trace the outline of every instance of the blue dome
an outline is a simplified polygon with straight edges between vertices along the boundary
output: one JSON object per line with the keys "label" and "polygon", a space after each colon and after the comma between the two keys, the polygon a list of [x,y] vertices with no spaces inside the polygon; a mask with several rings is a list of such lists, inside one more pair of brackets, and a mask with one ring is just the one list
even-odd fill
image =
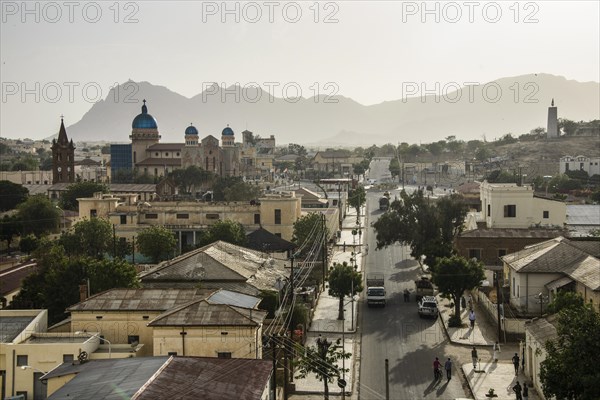
{"label": "blue dome", "polygon": [[132,123],[132,129],[158,129],[157,123],[154,117],[148,114],[147,107],[145,104],[147,100],[143,100],[144,103],[142,107],[142,113],[135,117]]}
{"label": "blue dome", "polygon": [[192,125],[190,125],[185,131],[185,135],[198,135],[198,132],[196,128]]}
{"label": "blue dome", "polygon": [[223,128],[222,135],[225,136],[234,136],[234,133],[232,129],[228,126],[224,129]]}

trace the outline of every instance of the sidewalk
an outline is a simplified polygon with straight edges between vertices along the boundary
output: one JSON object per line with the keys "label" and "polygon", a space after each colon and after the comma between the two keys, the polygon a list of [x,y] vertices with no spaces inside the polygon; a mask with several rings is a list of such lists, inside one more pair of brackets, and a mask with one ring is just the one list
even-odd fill
{"label": "sidewalk", "polygon": [[[358,295],[355,295],[355,302],[348,296],[344,301],[344,320],[338,319],[339,307],[339,299],[329,295],[327,289],[319,295],[307,337],[306,346],[316,346],[316,341],[319,335],[334,343],[339,339],[345,351],[352,354],[349,359],[339,361],[337,365],[350,370],[342,377],[347,383],[345,390],[347,399],[357,399],[355,384],[359,365],[355,362],[359,357],[359,338],[355,336],[358,319]],[[367,250],[362,244],[362,235],[352,235],[352,230],[357,227],[356,209],[350,209],[342,222],[342,230],[336,244],[333,255],[329,261],[330,265],[346,262],[350,265],[356,264],[358,272],[362,271],[362,258]],[[321,398],[324,388],[324,383],[315,376],[311,375],[304,379],[295,379],[296,393],[289,398],[306,400]],[[329,394],[341,399],[342,389],[338,387],[338,380],[334,378],[334,382],[329,383]],[[362,208],[359,221],[363,231],[366,222]]]}
{"label": "sidewalk", "polygon": [[[492,347],[497,338],[496,328],[483,317],[483,312],[479,308],[478,303],[474,302],[473,307],[476,317],[476,322],[474,328],[470,329],[467,309],[461,309],[461,319],[465,326],[460,328],[447,327],[450,314],[454,312],[454,307],[449,307],[449,300],[438,297],[440,316],[440,320],[449,338],[452,343],[477,348],[479,360],[476,371],[471,363],[463,364],[461,367],[475,400],[486,400],[490,389],[494,389],[494,393],[498,396],[493,399],[516,399],[515,393],[511,390],[518,379],[523,387],[524,383],[531,381],[520,370],[518,376],[515,376],[514,367],[511,361],[512,354],[519,352],[519,345],[514,343],[501,344],[501,351],[498,355],[499,362],[492,361]],[[540,398],[534,388],[529,386],[529,399],[536,400]]]}

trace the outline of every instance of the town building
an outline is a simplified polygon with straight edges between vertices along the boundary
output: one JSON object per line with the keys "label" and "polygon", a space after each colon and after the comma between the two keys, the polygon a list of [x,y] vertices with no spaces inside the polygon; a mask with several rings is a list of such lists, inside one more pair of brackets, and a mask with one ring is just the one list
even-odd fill
{"label": "town building", "polygon": [[545,347],[546,342],[554,340],[558,337],[556,326],[556,317],[553,315],[546,318],[535,318],[525,324],[525,349],[524,353],[525,361],[525,368],[523,372],[531,382],[537,393],[542,399],[546,399],[543,395],[543,387],[540,379],[541,365],[543,361],[547,358],[547,352]]}
{"label": "town building", "polygon": [[505,281],[510,288],[510,304],[517,309],[526,314],[539,315],[543,313],[544,306],[555,298],[557,291],[562,290],[572,291],[580,294],[586,303],[591,303],[596,309],[600,311],[600,242],[596,240],[582,241],[569,240],[563,237],[559,237],[526,247],[522,250],[502,257]]}
{"label": "town building", "polygon": [[560,158],[559,163],[559,173],[564,174],[570,171],[585,171],[590,177],[594,175],[600,175],[600,157],[589,157],[581,155],[574,157],[567,155]]}
{"label": "town building", "polygon": [[132,130],[130,136],[131,144],[111,144],[111,175],[116,181],[129,174],[146,175],[158,179],[166,176],[175,169],[186,168],[193,165],[222,177],[229,176],[269,176],[272,168],[273,152],[275,145],[275,136],[265,139],[247,140],[253,133],[244,130],[244,143],[235,143],[235,133],[231,127],[226,126],[221,133],[220,139],[212,135],[208,135],[202,139],[197,128],[191,123],[184,131],[184,141],[180,143],[161,143],[157,120],[149,113],[145,99],[141,111],[132,121]]}

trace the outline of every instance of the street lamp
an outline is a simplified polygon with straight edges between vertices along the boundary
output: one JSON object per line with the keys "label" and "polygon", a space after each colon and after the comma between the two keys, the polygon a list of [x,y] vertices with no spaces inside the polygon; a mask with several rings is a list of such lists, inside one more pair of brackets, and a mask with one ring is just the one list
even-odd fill
{"label": "street lamp", "polygon": [[[89,336],[91,338],[95,337],[98,338],[99,342],[102,341],[107,342],[109,346],[109,358],[111,358],[111,347],[112,343],[108,340],[104,338],[99,336],[100,334],[101,333],[97,332]],[[84,334],[88,334],[87,332],[83,331],[76,331],[75,334],[77,335]]]}

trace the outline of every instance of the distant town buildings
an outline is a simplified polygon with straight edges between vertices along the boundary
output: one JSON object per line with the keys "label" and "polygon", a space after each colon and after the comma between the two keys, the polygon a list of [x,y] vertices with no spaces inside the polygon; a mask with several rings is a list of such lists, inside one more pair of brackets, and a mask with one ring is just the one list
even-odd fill
{"label": "distant town buildings", "polygon": [[250,131],[243,131],[243,143],[236,143],[234,130],[228,126],[223,129],[220,140],[212,135],[208,135],[201,140],[197,128],[191,123],[185,130],[183,143],[161,143],[157,120],[149,113],[145,99],[141,112],[132,120],[131,144],[111,144],[111,174],[114,181],[122,172],[128,173],[135,172],[140,175],[146,175],[157,178],[166,176],[175,169],[186,168],[193,165],[222,177],[229,176],[238,176],[253,177],[257,175],[264,176],[272,172],[275,144],[274,136],[264,139],[259,138],[255,139]]}
{"label": "distant town buildings", "polygon": [[600,157],[588,157],[581,155],[574,157],[567,155],[560,158],[559,173],[564,174],[569,171],[583,171],[587,172],[589,176],[600,175]]}

